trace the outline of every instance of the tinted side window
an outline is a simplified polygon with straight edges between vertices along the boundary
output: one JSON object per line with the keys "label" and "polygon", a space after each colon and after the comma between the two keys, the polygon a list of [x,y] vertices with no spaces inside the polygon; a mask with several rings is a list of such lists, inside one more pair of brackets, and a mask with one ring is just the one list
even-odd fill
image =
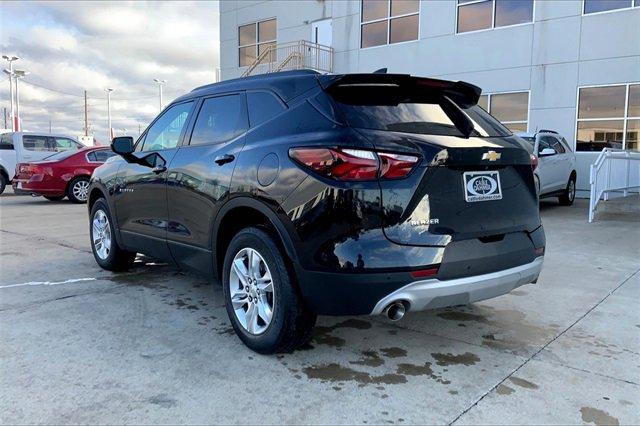
{"label": "tinted side window", "polygon": [[33,151],[52,151],[54,150],[47,141],[47,137],[45,136],[23,135],[23,146],[26,150]]}
{"label": "tinted side window", "polygon": [[70,139],[66,138],[62,138],[56,137],[55,139],[54,137],[55,149],[56,151],[60,151],[75,150],[79,149],[79,148],[78,144],[74,141]]}
{"label": "tinted side window", "polygon": [[191,138],[190,145],[196,145],[210,143],[220,143],[232,139],[246,130],[246,119],[243,110],[242,99],[240,95],[230,95],[205,99],[196,120]]}
{"label": "tinted side window", "polygon": [[247,103],[249,114],[250,127],[255,127],[277,115],[285,109],[284,105],[273,94],[266,92],[249,92],[247,95]]}
{"label": "tinted side window", "polygon": [[13,142],[11,134],[3,134],[0,138],[0,150],[12,150],[14,149]]}
{"label": "tinted side window", "polygon": [[96,155],[97,161],[101,162],[105,162],[108,159],[116,155],[113,151],[107,150],[102,150],[98,151],[95,151]]}
{"label": "tinted side window", "polygon": [[557,141],[555,138],[548,136],[542,136],[540,139],[539,146],[539,150],[537,151],[541,152],[543,149],[550,148],[551,148],[558,152],[555,146],[553,145],[557,143]]}
{"label": "tinted side window", "polygon": [[560,153],[565,153],[565,149],[564,147],[557,138],[554,138],[552,145],[556,152],[562,154]]}
{"label": "tinted side window", "polygon": [[178,144],[182,131],[187,124],[189,115],[193,102],[188,102],[175,105],[166,110],[162,115],[149,129],[146,135],[142,149],[144,151],[154,151],[175,148]]}

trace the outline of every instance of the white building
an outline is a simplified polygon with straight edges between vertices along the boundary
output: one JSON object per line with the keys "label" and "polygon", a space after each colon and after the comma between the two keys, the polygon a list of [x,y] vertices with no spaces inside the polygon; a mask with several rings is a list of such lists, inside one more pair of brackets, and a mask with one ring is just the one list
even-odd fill
{"label": "white building", "polygon": [[578,190],[588,190],[588,167],[604,146],[639,150],[638,137],[640,130],[640,0],[452,0],[448,1],[388,0],[336,0],[272,1],[226,0],[220,2],[221,79],[304,66],[335,73],[370,72],[383,67],[392,72],[471,82],[483,88],[482,106],[513,130],[553,129],[558,131],[573,143],[578,159]]}

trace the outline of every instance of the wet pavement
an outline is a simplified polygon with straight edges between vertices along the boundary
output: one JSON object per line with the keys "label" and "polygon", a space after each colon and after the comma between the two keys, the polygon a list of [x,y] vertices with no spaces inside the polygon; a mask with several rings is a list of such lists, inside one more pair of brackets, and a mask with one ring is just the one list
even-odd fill
{"label": "wet pavement", "polygon": [[90,252],[86,207],[34,197],[0,196],[0,423],[186,423],[459,424],[639,424],[640,419],[640,215],[603,214],[597,222],[587,224],[587,201],[580,200],[572,207],[560,207],[554,202],[543,203],[542,211],[548,242],[545,264],[539,283],[521,287],[507,296],[462,307],[410,314],[395,324],[381,317],[320,317],[311,345],[291,354],[264,357],[244,348],[229,325],[218,284],[142,257],[128,273],[114,274],[98,269]]}

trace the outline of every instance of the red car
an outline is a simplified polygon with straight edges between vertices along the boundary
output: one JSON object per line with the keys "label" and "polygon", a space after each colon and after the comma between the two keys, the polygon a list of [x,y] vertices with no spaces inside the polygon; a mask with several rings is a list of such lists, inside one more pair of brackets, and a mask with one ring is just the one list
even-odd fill
{"label": "red car", "polygon": [[17,163],[16,172],[12,185],[16,192],[25,192],[43,196],[49,200],[56,201],[68,196],[69,200],[76,203],[82,203],[87,202],[89,181],[94,169],[101,165],[110,157],[115,155],[109,147],[94,147],[85,149],[55,153],[43,160],[29,163]]}

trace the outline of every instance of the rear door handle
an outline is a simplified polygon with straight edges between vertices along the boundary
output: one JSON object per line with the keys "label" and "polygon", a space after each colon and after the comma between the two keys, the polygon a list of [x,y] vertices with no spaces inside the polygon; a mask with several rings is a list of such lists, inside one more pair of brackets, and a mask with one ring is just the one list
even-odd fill
{"label": "rear door handle", "polygon": [[224,154],[226,155],[221,155],[216,157],[214,161],[214,162],[220,166],[225,165],[223,164],[229,163],[235,160],[234,156],[230,154]]}

